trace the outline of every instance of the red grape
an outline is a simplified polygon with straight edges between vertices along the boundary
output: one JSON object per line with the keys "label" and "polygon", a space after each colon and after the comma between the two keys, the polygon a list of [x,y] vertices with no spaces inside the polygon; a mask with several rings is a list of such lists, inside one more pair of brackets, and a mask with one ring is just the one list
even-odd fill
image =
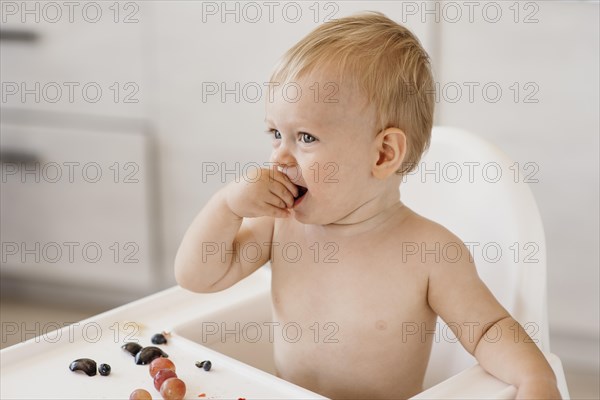
{"label": "red grape", "polygon": [[153,379],[157,373],[162,369],[168,369],[173,371],[176,372],[176,368],[173,362],[167,358],[160,357],[152,361],[149,367],[149,372]]}
{"label": "red grape", "polygon": [[163,369],[158,371],[154,377],[154,385],[156,389],[156,390],[160,390],[162,384],[166,379],[173,378],[177,378],[176,374],[173,370],[169,369]]}
{"label": "red grape", "polygon": [[136,389],[130,394],[129,399],[130,400],[152,400],[151,394],[147,391],[143,389]]}
{"label": "red grape", "polygon": [[160,388],[160,393],[164,400],[182,400],[186,393],[186,386],[184,382],[180,379],[176,378],[169,378],[163,382]]}

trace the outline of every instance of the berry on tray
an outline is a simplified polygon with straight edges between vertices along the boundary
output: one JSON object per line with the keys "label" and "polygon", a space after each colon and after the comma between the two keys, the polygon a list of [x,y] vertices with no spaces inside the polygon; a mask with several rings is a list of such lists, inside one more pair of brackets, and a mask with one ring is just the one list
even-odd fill
{"label": "berry on tray", "polygon": [[176,372],[176,368],[173,362],[167,358],[166,358],[161,357],[156,359],[151,362],[149,368],[149,372],[152,378],[156,377],[155,376],[160,370],[165,369],[169,369],[175,372]]}
{"label": "berry on tray", "polygon": [[72,362],[68,368],[72,371],[81,371],[88,375],[88,376],[92,376],[96,375],[96,363],[94,360],[87,358],[83,358],[81,359],[77,359]]}
{"label": "berry on tray", "polygon": [[103,363],[104,364],[100,364],[98,368],[98,372],[103,376],[107,376],[110,374],[111,370],[111,366],[107,364]]}
{"label": "berry on tray", "polygon": [[206,371],[208,371],[211,369],[212,365],[211,361],[209,360],[203,360],[205,361],[197,362],[195,363],[196,367],[201,368],[202,368]]}
{"label": "berry on tray", "polygon": [[180,379],[176,378],[169,378],[163,382],[160,388],[160,393],[164,400],[182,400],[186,393],[186,386],[184,382]]}
{"label": "berry on tray", "polygon": [[177,374],[173,370],[169,369],[164,369],[157,372],[154,378],[154,386],[156,390],[160,390],[161,386],[165,380],[169,379],[170,378],[177,378]]}
{"label": "berry on tray", "polygon": [[152,336],[151,341],[154,344],[160,345],[162,344],[166,344],[167,342],[167,340],[164,334],[160,333],[159,333]]}
{"label": "berry on tray", "polygon": [[150,347],[145,347],[140,350],[135,356],[135,360],[136,364],[141,365],[149,364],[155,359],[159,357],[168,357],[168,354],[167,354],[159,348],[152,346],[148,346]]}
{"label": "berry on tray", "polygon": [[142,350],[143,347],[139,344],[135,342],[128,342],[121,346],[121,348],[129,353],[133,356],[136,356],[139,351]]}
{"label": "berry on tray", "polygon": [[136,389],[130,394],[129,399],[130,400],[152,400],[152,398],[151,394],[147,391],[143,389]]}

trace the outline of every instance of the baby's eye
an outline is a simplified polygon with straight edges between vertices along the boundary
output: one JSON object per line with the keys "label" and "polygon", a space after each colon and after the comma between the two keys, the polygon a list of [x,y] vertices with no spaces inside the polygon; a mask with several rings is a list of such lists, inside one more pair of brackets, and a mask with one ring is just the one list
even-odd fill
{"label": "baby's eye", "polygon": [[281,134],[278,130],[274,129],[270,129],[266,132],[274,135],[274,139],[281,139]]}
{"label": "baby's eye", "polygon": [[311,143],[317,140],[315,137],[307,133],[302,133],[301,136],[303,142],[306,143]]}

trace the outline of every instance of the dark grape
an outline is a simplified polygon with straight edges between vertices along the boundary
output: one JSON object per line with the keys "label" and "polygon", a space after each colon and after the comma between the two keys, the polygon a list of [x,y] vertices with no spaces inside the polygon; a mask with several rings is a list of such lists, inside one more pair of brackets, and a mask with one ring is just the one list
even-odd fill
{"label": "dark grape", "polygon": [[135,356],[143,347],[137,343],[135,342],[128,342],[121,346],[121,348],[129,353],[133,356]]}
{"label": "dark grape", "polygon": [[136,364],[141,365],[149,364],[155,359],[159,357],[168,357],[168,355],[159,348],[154,346],[148,346],[150,347],[145,347],[138,352],[135,356],[135,360]]}
{"label": "dark grape", "polygon": [[72,371],[81,371],[85,373],[89,376],[93,376],[96,375],[96,363],[94,360],[87,358],[84,358],[75,360],[70,364],[69,369]]}

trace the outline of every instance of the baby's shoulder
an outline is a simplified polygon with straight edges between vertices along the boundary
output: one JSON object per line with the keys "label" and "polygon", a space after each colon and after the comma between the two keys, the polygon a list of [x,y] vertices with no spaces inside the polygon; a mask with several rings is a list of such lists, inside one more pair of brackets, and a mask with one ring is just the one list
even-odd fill
{"label": "baby's shoulder", "polygon": [[441,224],[417,213],[409,209],[405,218],[395,228],[395,237],[397,241],[397,248],[401,250],[404,259],[427,264],[434,262],[438,265],[442,260],[452,259],[455,261],[459,261],[463,259],[468,260],[470,252],[462,240],[457,235]]}
{"label": "baby's shoulder", "polygon": [[405,216],[401,219],[401,223],[396,225],[398,236],[408,239],[419,240],[460,240],[454,233],[441,224],[415,212],[411,209],[405,206]]}

